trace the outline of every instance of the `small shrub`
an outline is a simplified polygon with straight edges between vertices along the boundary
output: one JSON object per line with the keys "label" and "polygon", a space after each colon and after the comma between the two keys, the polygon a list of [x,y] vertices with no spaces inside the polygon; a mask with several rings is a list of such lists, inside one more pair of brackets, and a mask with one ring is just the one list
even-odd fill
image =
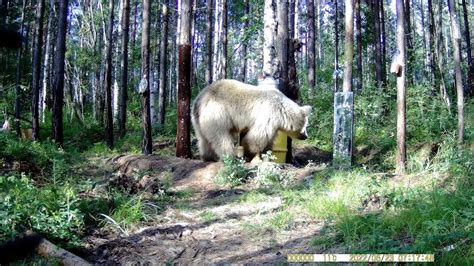
{"label": "small shrub", "polygon": [[230,156],[226,156],[223,158],[224,166],[217,174],[216,179],[216,183],[220,185],[227,185],[233,188],[245,182],[249,177],[251,173],[250,170],[245,167],[245,160],[241,159]]}
{"label": "small shrub", "polygon": [[18,177],[12,176],[0,176],[0,198],[4,199],[0,203],[0,236],[13,236],[28,229],[32,229],[50,238],[73,242],[78,240],[83,228],[83,216],[78,207],[78,197],[74,188],[67,183],[57,186],[44,186],[38,189],[30,179],[25,176]]}
{"label": "small shrub", "polygon": [[257,167],[253,172],[255,176],[254,180],[259,186],[268,188],[276,186],[279,187],[287,187],[292,181],[291,177],[281,172],[281,168],[279,165],[273,162],[276,158],[269,150],[267,153],[262,155],[263,162],[257,166]]}

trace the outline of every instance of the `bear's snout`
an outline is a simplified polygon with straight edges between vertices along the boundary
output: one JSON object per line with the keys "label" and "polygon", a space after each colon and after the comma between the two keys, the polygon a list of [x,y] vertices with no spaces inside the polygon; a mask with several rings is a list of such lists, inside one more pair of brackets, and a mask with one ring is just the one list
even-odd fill
{"label": "bear's snout", "polygon": [[307,136],[306,132],[300,133],[300,136],[297,138],[300,140],[306,140],[308,136]]}

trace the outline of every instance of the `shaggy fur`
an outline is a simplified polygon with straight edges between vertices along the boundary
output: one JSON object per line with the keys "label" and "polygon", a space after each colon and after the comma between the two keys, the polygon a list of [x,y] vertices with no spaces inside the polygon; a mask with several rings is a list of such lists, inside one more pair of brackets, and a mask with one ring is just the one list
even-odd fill
{"label": "shaggy fur", "polygon": [[192,112],[192,122],[199,144],[201,159],[208,161],[216,161],[226,155],[235,156],[235,147],[241,137],[240,144],[244,147],[245,157],[250,158],[271,148],[274,139],[279,129],[293,138],[303,139],[307,137],[306,128],[311,110],[310,106],[299,106],[276,89],[267,89],[250,85],[234,80],[219,80],[202,90],[193,103]]}

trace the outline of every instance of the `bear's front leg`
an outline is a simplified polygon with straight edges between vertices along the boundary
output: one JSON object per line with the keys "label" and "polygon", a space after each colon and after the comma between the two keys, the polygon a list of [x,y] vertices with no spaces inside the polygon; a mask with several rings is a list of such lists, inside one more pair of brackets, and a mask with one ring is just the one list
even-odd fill
{"label": "bear's front leg", "polygon": [[251,129],[245,136],[242,140],[242,145],[244,146],[245,156],[248,160],[256,161],[260,160],[261,162],[260,154],[268,148],[271,148],[271,144],[273,140],[275,134],[268,131],[262,131],[262,127],[257,129]]}

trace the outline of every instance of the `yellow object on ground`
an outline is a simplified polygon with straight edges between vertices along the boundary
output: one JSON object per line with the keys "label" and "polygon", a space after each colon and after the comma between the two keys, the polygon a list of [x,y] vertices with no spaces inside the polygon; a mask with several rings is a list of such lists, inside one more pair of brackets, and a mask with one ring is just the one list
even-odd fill
{"label": "yellow object on ground", "polygon": [[287,135],[284,133],[280,131],[279,130],[273,144],[272,154],[276,156],[276,158],[275,162],[278,163],[285,163],[286,159],[287,149]]}

